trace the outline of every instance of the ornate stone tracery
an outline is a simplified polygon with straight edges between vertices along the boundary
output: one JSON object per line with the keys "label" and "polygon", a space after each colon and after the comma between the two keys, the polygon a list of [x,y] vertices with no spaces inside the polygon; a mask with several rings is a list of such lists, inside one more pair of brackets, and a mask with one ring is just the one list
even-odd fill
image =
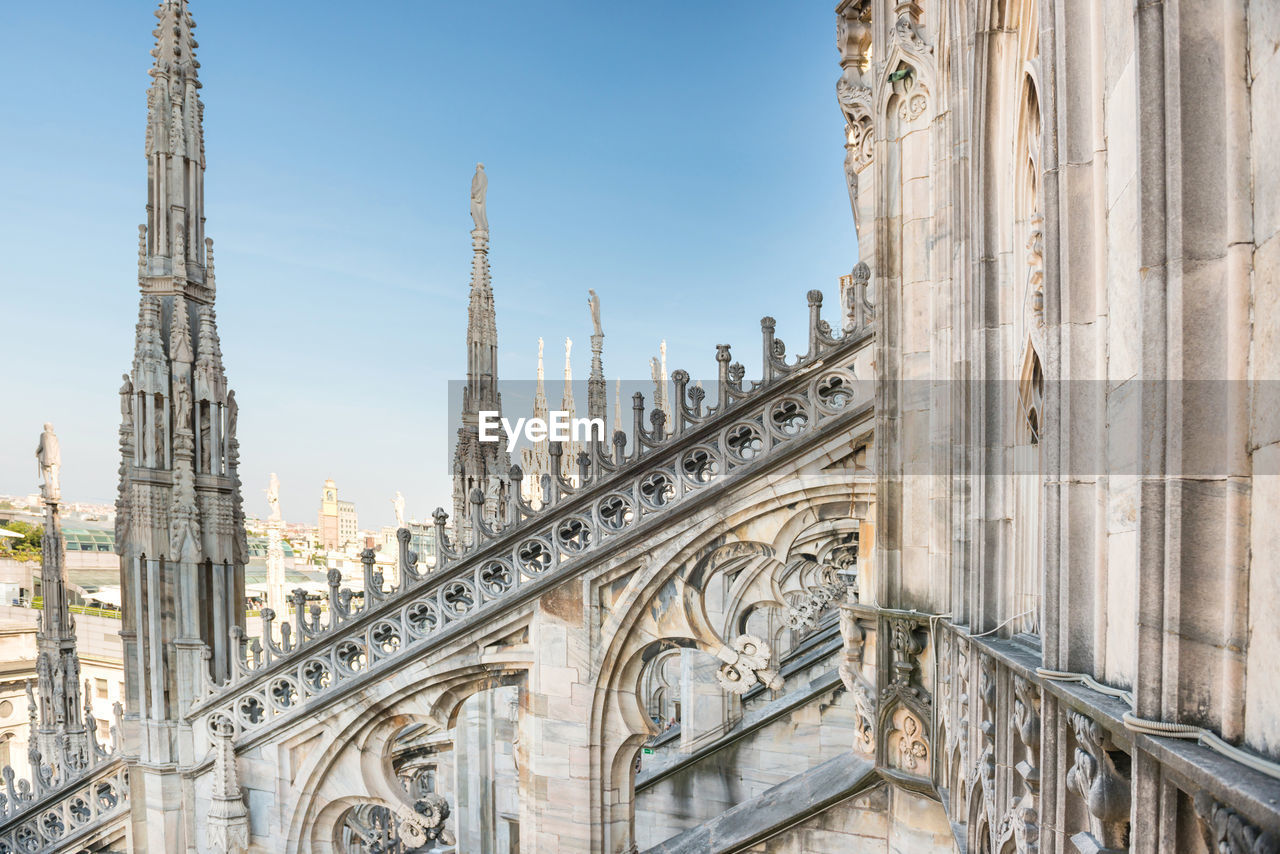
{"label": "ornate stone tracery", "polygon": [[1207,792],[1201,791],[1194,797],[1194,804],[1204,841],[1213,854],[1277,854],[1280,850],[1280,839],[1274,834],[1259,829],[1233,809],[1219,802]]}

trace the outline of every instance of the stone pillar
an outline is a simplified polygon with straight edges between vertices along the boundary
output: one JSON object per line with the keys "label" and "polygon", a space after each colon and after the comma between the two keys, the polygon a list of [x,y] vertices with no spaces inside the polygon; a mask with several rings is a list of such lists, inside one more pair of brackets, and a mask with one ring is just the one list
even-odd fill
{"label": "stone pillar", "polygon": [[494,841],[496,825],[494,805],[494,749],[493,692],[486,689],[467,699],[458,718],[455,737],[456,774],[454,787],[456,814],[455,827],[459,850],[488,854],[495,851]]}
{"label": "stone pillar", "polygon": [[724,662],[716,657],[696,649],[681,649],[680,654],[680,683],[681,713],[680,752],[691,753],[703,744],[719,736],[726,722],[726,694],[715,675]]}
{"label": "stone pillar", "polygon": [[593,847],[590,732],[592,697],[589,636],[580,590],[562,589],[544,595],[529,631],[535,662],[529,672],[520,715],[520,795],[521,851],[525,854],[553,851],[562,854],[603,850],[598,846]]}
{"label": "stone pillar", "polygon": [[276,519],[268,520],[267,593],[268,606],[283,617],[288,615],[288,601],[285,588],[286,584],[281,529],[281,521]]}

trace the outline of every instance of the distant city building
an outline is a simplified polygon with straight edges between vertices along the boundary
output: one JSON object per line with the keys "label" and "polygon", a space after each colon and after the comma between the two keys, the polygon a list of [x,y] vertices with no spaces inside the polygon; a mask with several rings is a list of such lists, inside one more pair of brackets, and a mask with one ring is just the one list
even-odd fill
{"label": "distant city building", "polygon": [[324,486],[318,521],[318,540],[322,549],[335,550],[358,541],[358,519],[354,503],[338,499],[336,484],[332,479],[327,479]]}
{"label": "distant city building", "polygon": [[397,549],[397,529],[393,526],[382,526],[379,531],[377,537],[377,545],[380,550],[388,554],[395,554]]}

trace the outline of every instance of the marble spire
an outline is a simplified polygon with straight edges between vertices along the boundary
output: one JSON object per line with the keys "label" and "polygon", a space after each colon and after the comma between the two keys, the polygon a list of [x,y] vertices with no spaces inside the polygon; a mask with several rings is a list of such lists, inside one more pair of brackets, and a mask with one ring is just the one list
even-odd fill
{"label": "marble spire", "polygon": [[498,391],[496,314],[488,260],[489,236],[486,201],[488,181],[483,164],[478,164],[471,184],[470,211],[474,226],[471,232],[473,254],[466,339],[467,355],[467,378],[463,393],[462,408],[453,464],[453,524],[455,537],[463,543],[470,542],[472,529],[470,496],[477,488],[486,496],[483,512],[488,520],[502,517],[509,490],[510,458],[504,441],[480,443],[478,429],[480,411],[501,412],[501,397]]}
{"label": "marble spire", "polygon": [[61,459],[59,443],[51,424],[45,424],[36,454],[43,478],[42,495],[45,511],[40,577],[43,608],[37,619],[37,657],[36,664],[38,699],[35,731],[31,735],[45,762],[56,768],[60,774],[77,771],[87,766],[91,756],[84,725],[80,691],[80,666],[74,620],[70,612],[64,545],[60,519],[58,477]]}
{"label": "marble spire", "polygon": [[[521,465],[524,477],[521,483],[522,498],[527,502],[540,507],[543,497],[541,476],[550,472],[550,446],[549,439],[545,437],[529,446],[521,449]],[[546,421],[548,414],[548,406],[545,390],[544,357],[544,342],[541,336],[538,340],[537,377],[533,408],[533,417]]]}
{"label": "marble spire", "polygon": [[482,164],[478,164],[472,186],[471,213],[475,227],[471,231],[473,256],[468,313],[467,344],[468,366],[467,381],[463,403],[463,426],[472,426],[477,423],[479,410],[500,410],[500,397],[497,390],[497,342],[496,315],[488,261],[489,237],[485,197],[487,190],[487,181]]}
{"label": "marble spire", "polygon": [[606,382],[602,362],[603,333],[600,316],[600,300],[594,290],[589,290],[589,304],[593,325],[593,332],[590,340],[592,353],[591,366],[588,382],[588,418],[604,420],[606,416],[607,402]]}
{"label": "marble spire", "polygon": [[[572,340],[566,337],[565,342],[564,386],[561,404],[561,410],[566,413],[570,425],[576,417],[576,407],[574,397],[571,360]],[[564,477],[575,485],[579,483],[577,458],[582,449],[581,443],[571,438],[565,445],[562,459],[563,473]]]}
{"label": "marble spire", "polygon": [[288,602],[282,532],[283,525],[279,499],[279,479],[275,472],[270,474],[267,495],[269,514],[266,524],[268,536],[267,567],[267,605],[278,614],[287,614]]}
{"label": "marble spire", "polygon": [[150,176],[146,228],[141,230],[143,258],[139,261],[146,275],[181,277],[183,290],[194,298],[207,300],[206,276],[207,246],[205,235],[203,103],[198,94],[201,87],[196,56],[195,24],[184,0],[163,0],[154,13],[159,22],[154,32],[152,83],[147,94],[148,111],[145,148]]}
{"label": "marble spire", "polygon": [[536,376],[536,387],[533,410],[534,416],[545,420],[548,413],[547,399],[545,393],[544,352],[544,342],[541,336],[538,340],[538,350]]}
{"label": "marble spire", "polygon": [[615,379],[615,396],[614,407],[613,430],[615,434],[623,430],[622,422],[621,389],[621,379],[619,377]]}
{"label": "marble spire", "polygon": [[564,385],[561,408],[573,417],[575,412],[574,405],[574,398],[572,386],[572,375],[571,358],[572,340],[566,337],[565,342]]}
{"label": "marble spire", "polygon": [[[139,315],[132,368],[121,386],[120,483],[117,500],[116,550],[120,557],[126,702],[125,728],[131,754],[151,768],[169,767],[183,751],[180,722],[209,677],[223,681],[231,676],[231,628],[244,626],[244,566],[248,559],[238,466],[237,405],[226,379],[216,326],[211,240],[205,236],[205,151],[194,23],[185,0],[161,0],[156,11],[144,146],[147,169],[146,224],[139,227],[138,255]],[[173,842],[157,831],[156,851]]]}

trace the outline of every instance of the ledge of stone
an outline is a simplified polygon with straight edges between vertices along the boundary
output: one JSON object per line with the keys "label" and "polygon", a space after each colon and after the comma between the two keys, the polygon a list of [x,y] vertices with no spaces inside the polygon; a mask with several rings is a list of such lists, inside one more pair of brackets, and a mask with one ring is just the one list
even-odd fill
{"label": "ledge of stone", "polygon": [[677,755],[657,763],[637,776],[635,786],[637,792],[725,747],[784,715],[806,704],[814,698],[843,685],[837,671],[833,669],[812,679],[804,689],[794,691],[746,714],[735,727],[714,740],[685,755]]}
{"label": "ledge of stone", "polygon": [[879,780],[873,763],[849,751],[790,779],[698,826],[685,831],[647,850],[644,854],[728,854],[772,836],[835,804],[854,796],[871,783]]}

